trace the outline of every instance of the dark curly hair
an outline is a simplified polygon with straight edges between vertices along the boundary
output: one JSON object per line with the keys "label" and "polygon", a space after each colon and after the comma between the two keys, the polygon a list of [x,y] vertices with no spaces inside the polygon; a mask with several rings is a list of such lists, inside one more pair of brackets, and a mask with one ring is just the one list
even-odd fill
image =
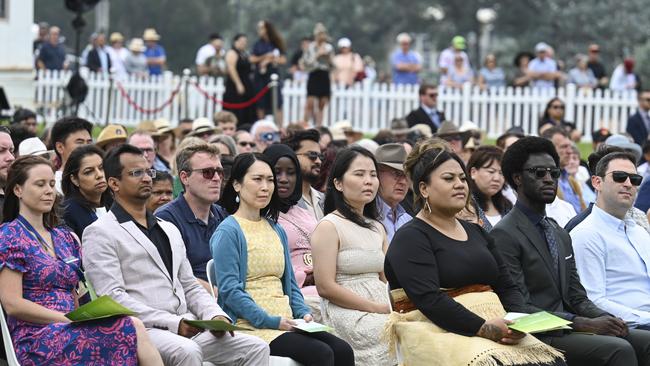
{"label": "dark curly hair", "polygon": [[504,154],[502,161],[502,170],[507,183],[516,190],[517,186],[514,181],[513,174],[522,172],[523,167],[531,155],[536,154],[547,154],[552,157],[556,165],[559,166],[559,157],[552,142],[546,139],[540,137],[528,136],[530,137],[525,137],[512,144]]}
{"label": "dark curly hair", "polygon": [[294,152],[300,149],[302,141],[311,141],[319,143],[320,139],[320,134],[318,130],[314,129],[309,129],[305,130],[296,130],[292,131],[289,135],[282,139],[282,143],[290,147]]}

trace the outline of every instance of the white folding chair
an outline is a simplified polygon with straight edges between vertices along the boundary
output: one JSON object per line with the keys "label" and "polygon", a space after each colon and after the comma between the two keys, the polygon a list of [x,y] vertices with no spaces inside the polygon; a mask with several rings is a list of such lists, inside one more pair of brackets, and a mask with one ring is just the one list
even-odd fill
{"label": "white folding chair", "polygon": [[[403,365],[403,360],[401,354],[400,348],[400,344],[398,339],[396,339],[395,342],[395,347],[396,357],[399,365]],[[386,286],[389,299],[389,303],[391,312],[394,311],[393,306],[393,301],[392,301],[390,285],[387,282]]]}
{"label": "white folding chair", "polygon": [[[301,364],[288,357],[270,356],[270,360],[269,365],[272,366],[302,366]],[[210,259],[206,266],[206,272],[210,286],[211,293],[216,299],[216,295],[214,292],[214,282],[216,282],[216,277],[214,277],[214,270],[215,268],[213,259]]]}
{"label": "white folding chair", "polygon": [[0,323],[5,351],[7,359],[7,366],[18,366],[20,365],[17,359],[13,345],[11,337],[7,324],[4,311],[0,303],[0,312],[2,313],[0,319]]}

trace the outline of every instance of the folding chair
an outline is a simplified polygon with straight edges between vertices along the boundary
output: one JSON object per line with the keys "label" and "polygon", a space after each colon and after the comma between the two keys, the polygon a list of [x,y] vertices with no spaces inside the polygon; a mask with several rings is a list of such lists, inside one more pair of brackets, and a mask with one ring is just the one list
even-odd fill
{"label": "folding chair", "polygon": [[7,359],[7,366],[18,366],[20,365],[17,359],[13,345],[10,333],[7,325],[5,313],[0,303],[0,312],[2,313],[2,317],[0,317],[0,323],[2,334],[3,341]]}
{"label": "folding chair", "polygon": [[[301,364],[288,357],[270,356],[270,361],[269,366],[302,366]],[[214,264],[214,260],[210,259],[206,266],[206,271],[210,288],[212,294],[216,299],[216,295],[214,292],[214,283],[216,283],[216,278],[214,274],[215,267]]]}

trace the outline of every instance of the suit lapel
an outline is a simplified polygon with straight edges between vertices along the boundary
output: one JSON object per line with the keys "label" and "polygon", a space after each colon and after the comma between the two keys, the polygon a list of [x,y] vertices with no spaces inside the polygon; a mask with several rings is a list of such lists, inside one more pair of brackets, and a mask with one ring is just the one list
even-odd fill
{"label": "suit lapel", "polygon": [[[183,259],[181,255],[184,252],[176,250],[176,246],[179,240],[182,241],[182,239],[175,236],[170,232],[169,223],[159,220],[158,223],[163,230],[167,236],[169,240],[172,253],[172,274],[175,274],[179,273],[180,264]],[[183,245],[185,243],[180,243]]]}
{"label": "suit lapel", "polygon": [[[570,248],[570,243],[566,243],[563,236],[557,235],[556,239],[559,246],[558,250],[559,252],[559,283],[562,295],[564,294],[566,289],[568,288],[567,283],[567,271],[566,264],[567,260],[574,260],[574,258],[567,258],[574,255],[571,250],[567,250]],[[554,222],[553,225],[557,232],[563,229],[558,226]]]}
{"label": "suit lapel", "polygon": [[131,221],[119,224],[136,240],[136,242],[144,248],[159,268],[171,282],[172,280],[167,270],[157,249],[150,239],[144,235],[140,229]]}

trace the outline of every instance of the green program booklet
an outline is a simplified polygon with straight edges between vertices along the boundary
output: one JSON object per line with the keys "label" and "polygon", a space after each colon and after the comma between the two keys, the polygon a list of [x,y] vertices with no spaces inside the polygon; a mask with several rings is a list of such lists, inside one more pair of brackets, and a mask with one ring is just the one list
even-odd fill
{"label": "green program booklet", "polygon": [[297,323],[294,327],[294,329],[310,333],[323,332],[330,332],[334,330],[334,329],[330,327],[323,324],[312,321],[311,322],[307,322],[301,319],[293,319]]}
{"label": "green program booklet", "polygon": [[88,303],[81,306],[75,310],[64,315],[73,322],[80,322],[106,318],[109,317],[121,315],[136,315],[135,312],[123,306],[115,301],[110,297],[106,295],[104,295]]}
{"label": "green program booklet", "polygon": [[515,330],[525,333],[529,333],[531,334],[564,329],[572,329],[569,325],[571,322],[544,311],[531,314],[511,313],[506,314],[505,319],[514,321],[513,324],[508,325],[509,328]]}
{"label": "green program booklet", "polygon": [[188,324],[197,328],[214,331],[234,331],[238,330],[247,331],[251,331],[254,329],[234,325],[225,321],[219,320],[183,320]]}

